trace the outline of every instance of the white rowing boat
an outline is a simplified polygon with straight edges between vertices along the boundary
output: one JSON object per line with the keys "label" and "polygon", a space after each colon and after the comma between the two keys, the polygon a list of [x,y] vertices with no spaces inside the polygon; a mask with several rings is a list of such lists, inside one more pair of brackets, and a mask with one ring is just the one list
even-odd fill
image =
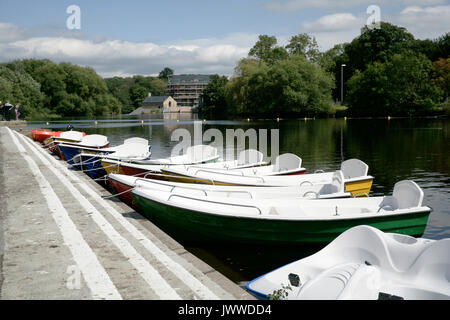
{"label": "white rowing boat", "polygon": [[219,156],[216,148],[208,145],[195,145],[187,148],[185,153],[181,155],[164,158],[149,160],[138,161],[135,163],[146,165],[173,165],[196,164],[214,162],[219,158]]}
{"label": "white rowing boat", "polygon": [[[274,187],[257,187],[235,186],[221,186],[198,184],[181,183],[149,179],[117,174],[111,174],[107,176],[111,186],[120,194],[135,188],[143,188],[169,192],[181,192],[186,195],[194,195],[199,194],[210,198],[220,197],[250,199],[272,199],[289,198],[293,199],[298,198],[324,199],[335,198],[343,198],[350,197],[351,193],[345,192],[342,173],[341,171],[336,171],[330,184],[319,184],[312,186]],[[123,197],[126,202],[130,202],[130,197]]]}
{"label": "white rowing boat", "polygon": [[[327,172],[301,175],[273,176],[243,175],[241,170],[233,171],[222,171],[205,169],[193,170],[189,171],[179,166],[175,168],[167,167],[161,169],[162,173],[167,175],[168,180],[176,182],[197,183],[204,184],[227,185],[256,186],[299,186],[331,183],[334,172]],[[368,165],[357,159],[345,160],[341,165],[341,170],[344,177],[344,181],[346,188],[345,192],[351,192],[356,196],[369,194],[373,181],[373,177],[368,175]]]}
{"label": "white rowing boat", "polygon": [[[238,160],[231,161],[219,162],[213,164],[182,166],[172,166],[166,171],[178,175],[183,175],[190,176],[195,175],[205,169],[209,172],[228,173],[233,175],[250,176],[273,176],[296,175],[306,174],[306,169],[301,166],[302,162],[301,158],[294,154],[289,153],[283,154],[277,157],[275,163],[271,165],[262,165],[262,152],[261,155],[261,161],[254,162],[250,161],[245,161],[246,157],[241,153]],[[254,151],[259,152],[255,150],[247,150],[242,152]]]}
{"label": "white rowing boat", "polygon": [[311,242],[325,242],[330,241],[347,229],[362,224],[372,225],[386,231],[394,230],[411,235],[423,235],[431,209],[422,205],[423,193],[419,186],[412,181],[402,181],[395,184],[392,196],[343,199],[326,199],[314,200],[298,198],[253,199],[249,198],[223,197],[208,196],[201,190],[177,189],[166,191],[137,187],[131,191],[131,197],[142,213],[150,219],[170,231],[174,236],[189,240],[234,243],[280,244],[295,244]]}

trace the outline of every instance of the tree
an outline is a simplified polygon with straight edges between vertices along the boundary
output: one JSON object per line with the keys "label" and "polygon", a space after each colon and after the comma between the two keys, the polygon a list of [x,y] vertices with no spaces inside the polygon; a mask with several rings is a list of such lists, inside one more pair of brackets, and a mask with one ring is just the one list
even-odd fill
{"label": "tree", "polygon": [[86,116],[103,115],[112,113],[120,113],[120,103],[108,91],[105,81],[90,67],[82,67],[63,62],[59,64],[54,63],[49,60],[41,60],[32,59],[28,60],[17,60],[0,65],[0,76],[8,79],[0,82],[4,89],[8,90],[9,100],[21,103],[24,107],[24,114],[26,118],[39,119],[43,118],[47,119],[68,116]]}
{"label": "tree", "polygon": [[406,115],[418,115],[423,114],[432,107],[439,101],[440,92],[436,85],[431,81],[431,74],[433,70],[432,64],[424,55],[415,53],[412,51],[393,55],[390,59],[385,62],[376,62],[369,64],[365,71],[357,71],[348,82],[349,90],[348,95],[349,111],[353,114],[367,116]]}
{"label": "tree", "polygon": [[208,113],[216,115],[225,115],[227,112],[227,93],[226,91],[228,80],[227,76],[220,76],[216,74],[211,76],[211,80],[209,84],[204,89],[202,94],[203,100],[203,105],[201,109],[201,113]]}
{"label": "tree", "polygon": [[261,63],[252,59],[244,59],[239,62],[235,75],[230,82],[228,86],[229,93],[233,99],[232,103],[237,106],[238,113],[255,114],[265,114],[274,116],[287,115],[316,115],[328,113],[331,103],[331,90],[333,86],[333,80],[330,74],[326,73],[321,67],[309,61],[302,54],[294,54],[289,57],[271,64]]}
{"label": "tree", "polygon": [[371,28],[364,26],[361,31],[361,35],[357,37],[350,42],[343,45],[343,53],[335,58],[334,68],[333,72],[335,79],[336,89],[333,93],[334,99],[340,99],[341,77],[341,65],[345,64],[346,66],[343,73],[344,91],[348,92],[347,82],[357,71],[364,72],[368,65],[375,62],[384,62],[390,57],[395,54],[410,50],[414,43],[414,37],[405,28],[396,26],[385,22],[380,22],[380,28]]}
{"label": "tree", "polygon": [[446,58],[441,58],[433,63],[434,70],[433,73],[433,79],[435,84],[442,90],[443,94],[443,98],[447,100],[450,95],[450,57]]}
{"label": "tree", "polygon": [[349,69],[364,71],[366,66],[370,63],[377,61],[381,62],[385,61],[394,54],[403,51],[404,47],[408,48],[414,40],[414,36],[405,29],[385,22],[380,22],[380,28],[369,28],[368,26],[364,26],[362,30],[361,35],[353,40],[350,45],[345,47],[345,51],[348,57]]}
{"label": "tree", "polygon": [[147,96],[147,89],[143,87],[139,86],[135,86],[130,89],[130,99],[134,107],[137,108],[141,106],[143,101]]}
{"label": "tree", "polygon": [[263,62],[271,64],[276,61],[281,60],[287,58],[288,54],[286,50],[282,47],[277,46],[277,41],[276,37],[272,36],[264,35],[259,35],[259,40],[255,44],[249,51],[249,56],[256,58]]}
{"label": "tree", "polygon": [[447,32],[447,33],[437,39],[436,42],[438,43],[439,51],[439,57],[446,58],[450,56],[450,32]]}
{"label": "tree", "polygon": [[296,35],[291,38],[288,45],[286,47],[287,51],[291,54],[298,54],[302,55],[309,60],[313,62],[318,62],[320,57],[320,53],[318,45],[316,39],[305,33],[301,33],[303,34]]}
{"label": "tree", "polygon": [[344,44],[337,44],[332,48],[324,52],[319,55],[318,63],[325,71],[330,72],[332,73],[338,62],[342,57],[344,55],[345,49]]}
{"label": "tree", "polygon": [[174,73],[174,71],[170,68],[166,67],[160,72],[158,78],[163,80],[168,81],[170,77],[172,77]]}

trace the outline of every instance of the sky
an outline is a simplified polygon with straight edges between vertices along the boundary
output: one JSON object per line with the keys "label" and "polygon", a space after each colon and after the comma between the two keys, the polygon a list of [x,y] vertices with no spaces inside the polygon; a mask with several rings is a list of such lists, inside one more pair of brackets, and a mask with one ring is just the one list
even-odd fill
{"label": "sky", "polygon": [[[37,1],[11,0],[0,0],[0,62],[27,58],[50,59],[56,62],[65,61],[84,66],[92,66],[102,77],[142,75],[156,75],[166,67],[172,68],[176,74],[192,73],[232,75],[237,62],[246,55],[261,34],[276,36],[280,45],[286,45],[293,35],[305,32],[314,36],[322,50],[327,50],[337,44],[350,41],[359,35],[362,27],[374,17],[374,11],[367,9],[373,5],[378,6],[381,20],[404,27],[418,39],[434,39],[450,31],[450,0],[341,0],[161,0],[157,1],[149,0],[108,1],[100,0],[41,0]],[[73,20],[73,11],[66,12],[71,5],[77,5],[80,11],[79,19]],[[68,28],[67,21],[74,23],[79,20],[79,29]]]}

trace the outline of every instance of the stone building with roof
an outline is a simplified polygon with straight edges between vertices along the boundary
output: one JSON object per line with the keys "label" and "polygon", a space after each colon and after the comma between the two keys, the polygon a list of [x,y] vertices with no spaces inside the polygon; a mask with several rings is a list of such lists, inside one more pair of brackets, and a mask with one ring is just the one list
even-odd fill
{"label": "stone building with roof", "polygon": [[198,107],[200,102],[200,97],[202,93],[204,88],[209,84],[211,75],[191,74],[184,74],[182,75],[173,75],[169,80],[167,84],[167,94],[173,97],[176,101],[179,108],[186,110]]}
{"label": "stone building with roof", "polygon": [[148,97],[142,101],[142,106],[133,111],[130,115],[137,115],[153,113],[179,112],[181,112],[177,106],[177,101],[170,96],[153,96],[149,93]]}

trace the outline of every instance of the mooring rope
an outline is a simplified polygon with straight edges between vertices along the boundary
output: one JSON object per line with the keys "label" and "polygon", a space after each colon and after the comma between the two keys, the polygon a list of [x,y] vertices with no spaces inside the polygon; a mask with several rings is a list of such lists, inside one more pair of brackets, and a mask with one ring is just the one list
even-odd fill
{"label": "mooring rope", "polygon": [[102,197],[103,199],[107,199],[116,197],[129,192],[133,191],[136,188],[131,188],[127,190],[116,194],[111,196]]}
{"label": "mooring rope", "polygon": [[111,167],[115,167],[115,165],[112,165],[104,167],[103,166],[99,168],[97,168],[86,170],[81,170],[81,172],[89,172],[98,170],[105,169]]}

